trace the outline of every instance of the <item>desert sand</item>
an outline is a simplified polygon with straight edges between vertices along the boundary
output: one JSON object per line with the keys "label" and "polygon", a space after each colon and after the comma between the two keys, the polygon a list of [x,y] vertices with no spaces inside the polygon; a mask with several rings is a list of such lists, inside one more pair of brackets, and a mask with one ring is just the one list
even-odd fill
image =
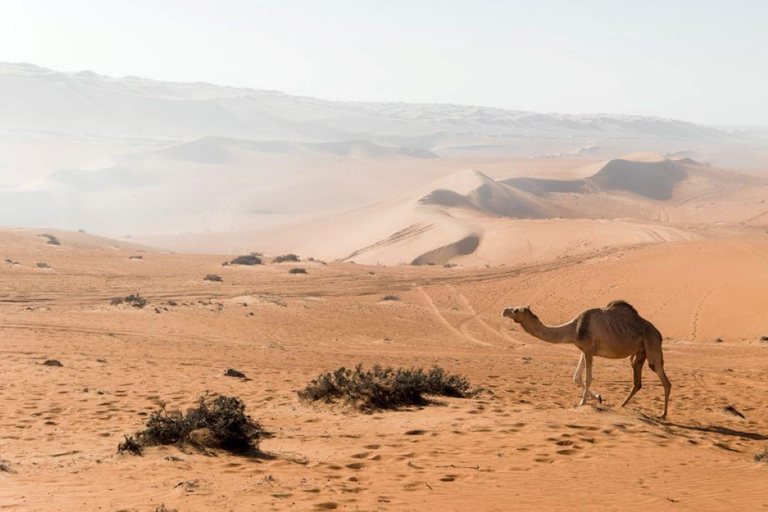
{"label": "desert sand", "polygon": [[[0,226],[0,253],[0,510],[45,511],[265,510],[767,510],[768,465],[754,458],[768,449],[768,186],[764,130],[717,128],[655,117],[547,114],[461,105],[329,101],[254,89],[53,71],[32,64],[0,64],[0,169]],[[578,408],[582,390],[572,382],[580,351],[533,338],[501,314],[505,307],[528,305],[549,325],[615,300],[626,300],[662,332],[666,371],[673,385],[668,420],[659,419],[664,391],[652,371],[645,369],[643,388],[626,408],[619,407],[633,384],[629,361],[595,358],[592,390],[604,399]],[[296,394],[321,373],[358,364],[431,368],[434,364],[466,377],[479,394],[466,398],[433,398],[429,404],[366,414],[343,404],[307,403]],[[250,455],[182,446],[148,446],[141,456],[117,452],[118,444],[160,408],[185,410],[205,394],[236,396],[269,434]],[[222,263],[256,250],[267,264],[250,267]],[[111,301],[137,292],[150,301],[143,309]],[[301,262],[274,263],[274,255],[299,253]],[[229,368],[245,373],[247,380],[223,375]]]}
{"label": "desert sand", "polygon": [[[768,343],[760,339],[768,333],[768,240],[762,228],[701,229],[694,238],[604,247],[594,244],[574,256],[565,247],[546,261],[487,267],[394,266],[309,262],[223,267],[224,255],[174,254],[79,233],[55,232],[62,246],[50,246],[37,230],[0,230],[1,263],[0,330],[2,357],[0,377],[0,454],[6,469],[0,473],[0,505],[5,510],[153,510],[162,504],[180,510],[513,510],[760,510],[768,504],[767,467],[752,458],[768,447]],[[577,408],[580,392],[571,379],[578,360],[578,349],[536,341],[500,314],[505,306],[528,304],[548,323],[565,322],[587,307],[599,307],[614,299],[626,299],[662,331],[667,372],[673,384],[668,421],[658,420],[663,393],[655,375],[646,369],[643,388],[627,408],[618,408],[632,384],[629,362],[596,358],[593,388],[605,401]],[[441,398],[436,405],[365,414],[344,407],[301,403],[295,394],[320,372],[358,363],[428,367],[437,363],[487,391],[468,399]],[[148,448],[142,456],[115,453],[122,436],[139,429],[161,402],[172,408],[187,408],[204,392],[239,396],[250,414],[274,435],[261,442],[262,458],[167,447]],[[139,292],[151,301],[144,309],[110,305],[110,298]],[[237,368],[250,378],[245,381],[222,376],[226,368]],[[204,282],[207,273],[221,274],[224,283]],[[307,275],[289,275],[292,265],[307,268]],[[50,358],[62,361],[62,368],[41,365]]]}

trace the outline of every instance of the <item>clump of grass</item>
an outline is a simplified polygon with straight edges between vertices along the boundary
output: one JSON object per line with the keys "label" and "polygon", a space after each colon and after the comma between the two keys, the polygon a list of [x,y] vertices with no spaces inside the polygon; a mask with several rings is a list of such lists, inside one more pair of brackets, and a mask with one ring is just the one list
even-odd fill
{"label": "clump of grass", "polygon": [[302,268],[293,268],[288,272],[291,274],[307,274],[307,273],[306,269]]}
{"label": "clump of grass", "polygon": [[394,295],[386,295],[380,300],[385,301],[399,301],[400,299],[398,296]]}
{"label": "clump of grass", "polygon": [[297,255],[292,253],[276,256],[273,260],[273,263],[294,262],[299,262],[301,258]]}
{"label": "clump of grass", "polygon": [[764,450],[763,452],[758,454],[754,455],[754,461],[757,462],[764,462],[768,463],[768,450]]}
{"label": "clump of grass", "polygon": [[248,265],[250,266],[263,264],[263,260],[258,255],[254,254],[247,255],[242,255],[237,257],[230,261],[230,264],[235,265]]}
{"label": "clump of grass", "polygon": [[134,307],[140,308],[144,308],[148,303],[149,305],[149,300],[143,297],[138,293],[124,297],[116,297],[111,299],[110,302],[111,305],[120,305],[124,303],[128,303]]}
{"label": "clump of grass", "polygon": [[42,364],[46,366],[59,367],[63,367],[63,364],[58,360],[53,359],[49,359],[45,361]]}
{"label": "clump of grass", "polygon": [[51,268],[49,264],[42,262],[38,262],[37,264],[36,262],[36,267],[39,268],[43,269],[47,269]]}
{"label": "clump of grass", "polygon": [[242,378],[244,379],[247,377],[244,373],[234,369],[230,368],[224,372],[225,377],[226,376],[238,378]]}
{"label": "clump of grass", "polygon": [[57,237],[53,235],[48,233],[45,233],[38,236],[46,238],[48,239],[47,244],[52,245],[60,246],[61,242],[57,239]]}
{"label": "clump of grass", "polygon": [[164,405],[158,410],[152,413],[146,424],[146,428],[130,436],[125,436],[125,441],[118,445],[118,454],[127,451],[139,455],[144,447],[158,445],[183,445],[191,442],[190,433],[205,429],[217,446],[230,451],[236,452],[256,448],[264,432],[259,424],[245,413],[245,404],[237,397],[219,396],[212,400],[200,397],[197,407],[189,408],[184,414],[180,411],[167,411]]}
{"label": "clump of grass", "polygon": [[431,395],[466,398],[475,394],[465,377],[447,373],[443,368],[436,366],[427,371],[421,368],[397,368],[374,366],[367,371],[359,364],[353,369],[342,368],[322,374],[308,384],[304,390],[297,392],[300,398],[308,401],[345,402],[363,411],[370,411],[380,409],[394,409],[402,406],[419,405],[427,403],[423,395]]}
{"label": "clump of grass", "polygon": [[204,277],[205,282],[206,281],[217,282],[223,282],[223,278],[220,276],[216,274],[209,274]]}

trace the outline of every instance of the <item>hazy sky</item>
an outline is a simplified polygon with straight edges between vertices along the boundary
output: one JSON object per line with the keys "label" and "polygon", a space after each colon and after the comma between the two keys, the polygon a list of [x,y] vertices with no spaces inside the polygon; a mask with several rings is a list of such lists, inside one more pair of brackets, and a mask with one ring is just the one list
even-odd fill
{"label": "hazy sky", "polygon": [[714,124],[768,124],[768,0],[531,1],[451,0],[217,0],[0,0],[0,61],[28,62],[63,71],[91,70],[113,76],[134,75],[166,80],[202,81],[282,91],[339,100],[382,100],[466,103],[536,111],[578,113],[601,112],[656,115]]}

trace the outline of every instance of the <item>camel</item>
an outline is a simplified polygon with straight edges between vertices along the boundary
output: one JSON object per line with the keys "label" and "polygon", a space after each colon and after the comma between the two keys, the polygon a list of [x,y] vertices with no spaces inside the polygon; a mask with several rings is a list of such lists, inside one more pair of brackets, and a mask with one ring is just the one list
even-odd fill
{"label": "camel", "polygon": [[[652,323],[641,317],[633,306],[623,301],[613,301],[604,308],[586,310],[568,323],[552,327],[544,325],[528,306],[505,308],[501,316],[509,318],[521,325],[527,333],[544,341],[557,344],[573,344],[581,350],[582,354],[573,379],[583,390],[580,405],[585,405],[588,397],[602,401],[601,397],[590,391],[593,357],[597,356],[612,359],[629,358],[633,371],[633,388],[620,406],[624,407],[642,387],[642,371],[644,363],[648,358],[649,366],[658,376],[664,388],[664,405],[662,419],[666,419],[671,384],[665,373],[662,349],[662,336]],[[582,384],[581,373],[586,367],[586,378]]]}

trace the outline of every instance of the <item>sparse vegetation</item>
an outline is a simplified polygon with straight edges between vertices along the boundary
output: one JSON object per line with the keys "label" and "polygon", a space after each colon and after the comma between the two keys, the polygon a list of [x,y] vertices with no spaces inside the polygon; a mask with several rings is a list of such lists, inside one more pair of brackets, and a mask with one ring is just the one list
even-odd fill
{"label": "sparse vegetation", "polygon": [[124,303],[128,303],[134,307],[140,308],[144,308],[149,302],[149,300],[143,297],[138,293],[123,297],[116,297],[111,299],[110,302],[111,305],[120,305]]}
{"label": "sparse vegetation", "polygon": [[133,255],[129,256],[129,259],[134,260],[143,260],[143,255]]}
{"label": "sparse vegetation", "polygon": [[161,504],[160,506],[155,509],[155,512],[178,512],[178,509],[170,509],[165,506],[165,504]]}
{"label": "sparse vegetation", "polygon": [[257,447],[260,439],[264,433],[260,425],[245,413],[245,405],[238,397],[219,396],[212,400],[201,397],[197,407],[190,408],[184,414],[180,411],[167,411],[164,405],[154,412],[147,421],[145,429],[137,432],[131,436],[125,436],[125,440],[118,445],[118,453],[127,452],[141,454],[142,449],[147,446],[177,444],[175,445],[194,444],[201,445],[204,439],[206,447],[217,447],[231,451],[242,451]]}
{"label": "sparse vegetation", "polygon": [[49,359],[45,361],[42,364],[46,366],[59,367],[63,367],[63,364],[58,360],[53,359]]}
{"label": "sparse vegetation", "polygon": [[8,460],[4,459],[0,459],[0,472],[5,472],[10,473],[12,472],[11,468],[10,463]]}
{"label": "sparse vegetation", "polygon": [[385,301],[399,301],[400,299],[398,296],[394,295],[386,295],[380,300]]}
{"label": "sparse vegetation", "polygon": [[291,274],[307,274],[307,273],[306,269],[302,268],[293,268],[288,272]]}
{"label": "sparse vegetation", "polygon": [[452,263],[451,262],[443,264],[444,268],[454,268],[458,266],[456,263]]}
{"label": "sparse vegetation", "polygon": [[217,282],[223,282],[223,278],[220,276],[216,274],[209,274],[204,277],[205,282],[206,281]]}
{"label": "sparse vegetation", "polygon": [[61,242],[57,239],[57,237],[53,235],[48,233],[45,233],[38,236],[46,238],[48,239],[47,244],[51,245],[60,246]]}
{"label": "sparse vegetation", "polygon": [[51,268],[49,264],[42,262],[38,262],[37,264],[36,262],[36,267],[39,268],[43,269],[47,269]]}
{"label": "sparse vegetation", "polygon": [[19,265],[21,264],[17,261],[16,261],[9,259],[5,259],[5,263],[11,265]]}
{"label": "sparse vegetation", "polygon": [[230,368],[224,372],[225,377],[226,376],[238,378],[246,378],[246,376],[244,373],[234,369]]}
{"label": "sparse vegetation", "polygon": [[302,400],[331,402],[342,401],[364,411],[383,409],[394,409],[401,406],[418,405],[427,403],[423,395],[432,395],[464,398],[474,395],[469,383],[464,377],[447,373],[443,368],[436,366],[428,371],[418,368],[397,368],[374,366],[367,371],[359,364],[355,369],[340,368],[332,372],[322,374],[297,394]]}
{"label": "sparse vegetation", "polygon": [[754,461],[757,462],[764,462],[768,463],[768,450],[764,450],[763,452],[755,455],[754,457]]}
{"label": "sparse vegetation", "polygon": [[277,256],[273,259],[273,263],[294,262],[299,262],[300,260],[299,256],[295,254],[291,253],[287,254]]}
{"label": "sparse vegetation", "polygon": [[255,254],[245,255],[239,256],[230,261],[230,264],[235,265],[248,265],[250,266],[263,264],[263,260]]}

